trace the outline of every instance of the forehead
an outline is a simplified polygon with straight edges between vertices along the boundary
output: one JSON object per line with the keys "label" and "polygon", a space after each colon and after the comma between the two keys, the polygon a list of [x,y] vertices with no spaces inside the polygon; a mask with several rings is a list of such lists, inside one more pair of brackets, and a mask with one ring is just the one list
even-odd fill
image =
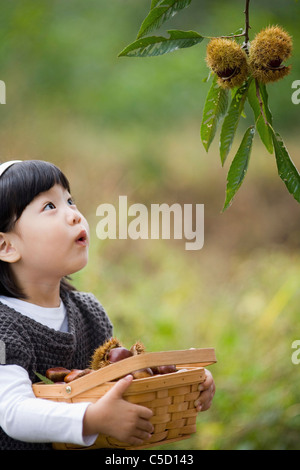
{"label": "forehead", "polygon": [[53,186],[48,190],[42,192],[36,197],[40,197],[43,198],[46,196],[51,195],[55,196],[68,195],[71,193],[65,188],[59,184],[56,184]]}
{"label": "forehead", "polygon": [[66,196],[70,196],[70,195],[69,191],[59,184],[56,184],[47,190],[39,193],[31,202],[27,207],[33,206],[41,203],[45,201],[46,201],[50,202],[52,198],[52,200],[56,200],[61,198],[65,198]]}

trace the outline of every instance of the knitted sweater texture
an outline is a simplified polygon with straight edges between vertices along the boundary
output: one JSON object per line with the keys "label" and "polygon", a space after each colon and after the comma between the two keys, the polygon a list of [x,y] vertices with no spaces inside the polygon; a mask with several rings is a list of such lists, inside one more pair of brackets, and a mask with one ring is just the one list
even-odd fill
{"label": "knitted sweater texture", "polygon": [[[94,350],[112,336],[112,326],[102,306],[92,294],[82,293],[75,291],[60,293],[67,310],[69,329],[68,333],[57,331],[41,324],[23,315],[0,302],[0,339],[5,345],[5,363],[18,365],[26,369],[32,382],[40,381],[34,373],[36,371],[44,375],[48,368],[61,366],[70,369],[74,368],[83,369],[87,367]],[[0,450],[51,450],[51,444],[22,442],[11,438],[0,428]]]}

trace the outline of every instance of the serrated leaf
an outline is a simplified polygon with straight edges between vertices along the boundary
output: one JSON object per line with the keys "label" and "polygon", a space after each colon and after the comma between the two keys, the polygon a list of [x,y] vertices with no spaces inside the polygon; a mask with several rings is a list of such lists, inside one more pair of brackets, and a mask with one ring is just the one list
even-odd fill
{"label": "serrated leaf", "polygon": [[233,160],[229,170],[227,178],[226,197],[223,209],[224,212],[228,208],[231,203],[233,198],[237,192],[241,185],[245,177],[247,171],[254,137],[255,133],[255,127],[251,125],[246,131],[243,138],[239,148]]}
{"label": "serrated leaf", "polygon": [[229,95],[228,90],[220,87],[217,82],[217,76],[215,75],[211,86],[208,93],[204,107],[203,115],[200,132],[201,138],[204,147],[207,152],[215,136],[219,121],[223,118],[226,113],[228,105]]}
{"label": "serrated leaf", "polygon": [[151,4],[151,8],[149,13],[143,22],[138,33],[137,38],[138,39],[150,33],[154,30],[158,28],[171,17],[175,15],[179,11],[189,6],[192,0],[164,0],[160,2],[156,2],[155,0]]}
{"label": "serrated leaf", "polygon": [[[265,122],[264,116],[262,114],[260,104],[257,96],[257,92],[256,83],[254,79],[250,85],[248,93],[248,100],[251,107],[253,111],[256,123],[256,127],[260,137],[262,141],[269,153],[273,154],[273,148],[272,137],[271,132],[269,126]],[[265,85],[259,82],[258,87],[262,103],[264,114],[269,124],[272,125],[272,115],[269,108],[268,103],[268,95],[267,90]]]}
{"label": "serrated leaf", "polygon": [[243,113],[245,101],[247,96],[250,81],[248,81],[235,91],[229,107],[229,109],[226,115],[222,126],[220,138],[220,154],[222,165],[223,166],[231,148],[237,128],[240,117]]}
{"label": "serrated leaf", "polygon": [[34,370],[35,375],[42,381],[46,384],[53,384],[55,383],[43,375],[35,371]]}
{"label": "serrated leaf", "polygon": [[183,48],[191,47],[202,42],[204,37],[196,32],[192,31],[168,30],[169,38],[154,36],[139,39],[128,46],[119,54],[119,57],[125,56],[132,57],[146,57],[162,55]]}
{"label": "serrated leaf", "polygon": [[294,197],[300,203],[300,175],[292,160],[286,147],[281,136],[273,130],[270,125],[270,129],[272,136],[274,148],[278,171],[279,176],[285,184],[288,190]]}

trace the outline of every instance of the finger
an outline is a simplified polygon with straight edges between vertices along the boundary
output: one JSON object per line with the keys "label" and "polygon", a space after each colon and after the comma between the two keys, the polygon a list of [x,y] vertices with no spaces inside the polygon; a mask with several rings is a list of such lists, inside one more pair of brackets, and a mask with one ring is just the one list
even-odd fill
{"label": "finger", "polygon": [[135,429],[133,430],[131,435],[127,440],[128,443],[132,445],[140,445],[149,440],[152,436],[153,435],[149,432],[141,430],[142,429]]}
{"label": "finger", "polygon": [[153,411],[150,409],[146,407],[140,405],[136,405],[138,408],[138,413],[139,417],[143,419],[144,420],[149,420],[153,415]]}
{"label": "finger", "polygon": [[212,400],[215,394],[215,386],[214,381],[209,388],[200,392],[198,397],[195,401],[195,406],[197,406],[199,402],[200,403],[204,403],[204,402],[209,396]]}
{"label": "finger", "polygon": [[206,369],[205,370],[205,384],[209,384],[209,385],[213,383],[213,377],[210,371]]}
{"label": "finger", "polygon": [[148,433],[152,433],[154,430],[153,424],[149,421],[144,419],[139,419],[137,423],[136,428],[142,431],[144,431]]}
{"label": "finger", "polygon": [[131,436],[130,438],[126,440],[127,443],[133,446],[139,446],[143,444],[144,442],[145,441],[141,439],[134,436]]}
{"label": "finger", "polygon": [[215,393],[215,389],[212,384],[212,386],[210,388],[200,393],[199,399],[203,402],[209,397],[213,398],[213,397]]}
{"label": "finger", "polygon": [[212,403],[212,399],[210,399],[204,402],[204,403],[196,401],[195,403],[195,407],[198,413],[199,412],[205,411],[207,410],[211,407]]}
{"label": "finger", "polygon": [[201,405],[200,406],[201,409],[200,410],[201,412],[206,411],[210,408],[212,404],[212,400],[210,400],[205,403]]}
{"label": "finger", "polygon": [[205,377],[206,375],[204,382],[201,383],[198,388],[199,391],[202,391],[207,389],[211,387],[210,386],[214,384],[213,376],[212,375],[209,371],[205,369]]}
{"label": "finger", "polygon": [[211,403],[214,395],[214,391],[212,388],[208,390],[201,393],[198,399],[196,400],[195,405],[196,407],[201,406],[201,409],[202,411],[205,406],[206,408],[207,403]]}
{"label": "finger", "polygon": [[148,440],[149,439],[152,437],[152,434],[148,432],[140,430],[137,429],[134,433],[134,437],[140,439],[144,441],[144,440]]}
{"label": "finger", "polygon": [[199,387],[198,390],[200,391],[199,395],[200,396],[198,397],[203,396],[204,393],[211,393],[213,396],[215,393],[215,384],[213,383],[207,388],[203,388]]}
{"label": "finger", "polygon": [[123,394],[127,389],[130,385],[133,379],[133,376],[131,375],[127,375],[127,376],[119,380],[107,394],[108,395],[109,394],[115,398],[121,398]]}

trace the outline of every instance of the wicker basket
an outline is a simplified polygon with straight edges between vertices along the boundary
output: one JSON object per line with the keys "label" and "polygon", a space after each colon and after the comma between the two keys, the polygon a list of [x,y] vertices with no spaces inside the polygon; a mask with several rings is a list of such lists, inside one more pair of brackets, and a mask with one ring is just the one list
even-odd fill
{"label": "wicker basket", "polygon": [[215,351],[211,348],[207,349],[195,349],[176,351],[146,353],[128,358],[82,377],[68,384],[58,384],[48,385],[41,383],[33,384],[33,391],[38,398],[67,402],[95,402],[114,386],[115,380],[135,370],[162,365],[176,364],[178,372],[161,375],[157,375],[147,378],[134,380],[123,395],[126,400],[152,409],[153,415],[151,419],[154,429],[153,436],[142,445],[137,447],[126,444],[106,435],[100,435],[92,446],[86,447],[65,443],[53,443],[54,449],[60,450],[112,448],[127,449],[142,449],[165,444],[187,438],[196,431],[196,422],[197,412],[194,406],[194,401],[199,396],[198,385],[205,380],[204,366],[216,363]]}

